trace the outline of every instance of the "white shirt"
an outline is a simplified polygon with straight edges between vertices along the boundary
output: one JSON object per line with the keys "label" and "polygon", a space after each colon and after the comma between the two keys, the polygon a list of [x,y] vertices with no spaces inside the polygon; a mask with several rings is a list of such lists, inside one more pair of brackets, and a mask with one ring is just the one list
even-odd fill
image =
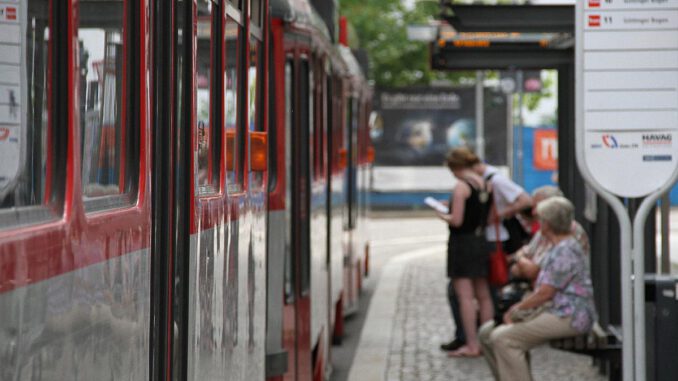
{"label": "white shirt", "polygon": [[[510,205],[516,201],[521,194],[525,193],[525,190],[500,172],[498,168],[486,164],[486,168],[483,174],[483,178],[486,179],[492,174],[491,182],[494,196],[494,204],[499,215],[506,210]],[[486,238],[488,241],[497,242],[496,228],[494,224],[486,226]],[[503,224],[499,223],[499,237],[502,242],[508,240],[509,236],[508,231],[504,228]]]}

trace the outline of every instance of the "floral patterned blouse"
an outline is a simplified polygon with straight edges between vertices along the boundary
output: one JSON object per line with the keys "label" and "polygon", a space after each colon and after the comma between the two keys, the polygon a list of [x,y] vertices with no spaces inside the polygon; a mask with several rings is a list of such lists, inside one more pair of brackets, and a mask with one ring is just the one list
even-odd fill
{"label": "floral patterned blouse", "polygon": [[580,244],[574,237],[570,237],[555,245],[543,258],[541,269],[536,282],[535,289],[544,284],[555,287],[556,292],[553,298],[553,305],[548,312],[560,317],[572,317],[572,327],[578,331],[584,333],[590,330],[597,318],[593,297],[593,288],[585,254]]}
{"label": "floral patterned blouse", "polygon": [[[530,259],[539,266],[543,266],[541,262],[548,251],[552,249],[553,245],[547,238],[542,235],[541,231],[538,231],[530,241],[524,248],[524,256],[529,259]],[[588,237],[586,232],[578,222],[573,221],[572,226],[572,233],[581,246],[585,255],[588,256],[590,251],[590,247]]]}

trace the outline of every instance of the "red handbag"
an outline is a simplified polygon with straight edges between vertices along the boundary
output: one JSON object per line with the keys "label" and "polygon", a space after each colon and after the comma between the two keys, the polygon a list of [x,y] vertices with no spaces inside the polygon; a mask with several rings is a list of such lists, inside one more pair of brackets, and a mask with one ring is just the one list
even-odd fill
{"label": "red handbag", "polygon": [[496,250],[490,254],[489,263],[488,281],[491,286],[500,287],[508,283],[509,278],[508,271],[508,266],[505,254],[502,248],[499,231],[499,226],[497,222],[495,225],[496,233]]}

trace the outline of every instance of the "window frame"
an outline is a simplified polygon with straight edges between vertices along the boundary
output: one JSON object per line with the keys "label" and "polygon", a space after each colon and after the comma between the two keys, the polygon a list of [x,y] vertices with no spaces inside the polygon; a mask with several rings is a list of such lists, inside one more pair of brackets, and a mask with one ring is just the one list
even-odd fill
{"label": "window frame", "polygon": [[[251,132],[266,132],[265,111],[265,65],[265,46],[264,41],[259,39],[255,35],[250,34],[248,42],[248,56],[247,74],[248,84],[247,115],[248,119],[246,128],[247,134],[247,150],[246,155],[248,179],[247,178],[248,189],[264,189],[267,177],[265,172],[258,172],[252,170]],[[252,118],[251,111],[249,107],[249,91],[250,71],[253,66],[251,60],[253,51],[252,46],[256,46],[257,61],[255,69],[256,75],[255,104],[254,108],[255,114],[253,122],[255,128],[250,128],[250,121]]]}
{"label": "window frame", "polygon": [[[131,207],[139,198],[139,177],[141,173],[140,159],[141,133],[140,107],[141,95],[139,91],[135,91],[134,84],[141,84],[140,61],[140,43],[141,23],[140,16],[132,1],[123,0],[122,40],[123,44],[122,72],[120,124],[120,148],[116,154],[119,158],[120,166],[118,183],[120,193],[93,197],[87,197],[84,190],[85,180],[81,177],[81,187],[84,208],[86,213],[96,213],[112,209]],[[84,136],[81,136],[81,144],[80,153],[84,151]],[[82,154],[79,169],[81,175],[84,163]],[[77,20],[75,39],[80,25],[80,19]],[[81,91],[83,84],[78,81]],[[81,122],[78,128],[83,130]],[[82,10],[77,16],[82,16]]]}
{"label": "window frame", "polygon": [[[199,184],[199,172],[195,172],[193,185],[196,197],[200,198],[211,197],[222,193],[222,179],[224,175],[222,170],[222,133],[221,129],[223,112],[223,84],[222,71],[217,70],[222,67],[222,55],[217,53],[221,50],[222,32],[222,25],[221,8],[218,1],[211,0],[202,0],[211,4],[212,8],[210,13],[209,64],[209,124],[208,128],[209,134],[207,161],[207,170],[208,182],[203,185]],[[193,36],[195,56],[193,64],[193,100],[194,104],[192,112],[194,119],[192,130],[196,140],[193,154],[194,160],[199,160],[199,134],[197,114],[198,106],[198,98],[197,69],[199,60],[198,41],[199,37],[198,32],[200,28],[194,28]],[[196,23],[199,23],[198,6],[196,1],[194,8]],[[199,161],[193,168],[200,171]]]}
{"label": "window frame", "polygon": [[[233,155],[233,171],[229,171],[226,165],[226,158],[232,148],[224,135],[224,149],[225,161],[224,168],[225,186],[229,195],[242,194],[245,190],[246,151],[247,125],[249,117],[246,113],[248,107],[246,86],[249,67],[248,67],[247,30],[242,19],[242,13],[233,8],[233,4],[228,3],[224,17],[224,31],[229,23],[235,23],[239,34],[236,39],[237,45],[235,50],[237,54],[235,79],[236,83],[236,112],[234,144],[235,151]],[[223,49],[223,55],[222,73],[225,73],[226,65],[228,61],[226,45],[226,33],[223,33],[222,43]],[[221,124],[224,131],[226,128],[226,112],[224,102],[222,98],[223,117]],[[229,178],[230,172],[235,172],[235,183],[231,183]],[[224,93],[227,87],[224,83]]]}
{"label": "window frame", "polygon": [[[58,220],[64,214],[65,188],[67,180],[67,174],[66,169],[68,160],[69,128],[54,128],[54,126],[69,126],[70,99],[68,96],[69,82],[67,73],[70,73],[69,62],[69,30],[67,24],[53,21],[68,19],[70,9],[67,4],[53,0],[46,0],[47,27],[49,31],[49,38],[47,42],[45,72],[44,82],[46,86],[43,102],[47,104],[43,109],[47,115],[46,121],[42,127],[46,130],[46,151],[41,153],[45,156],[44,194],[39,204],[18,206],[0,207],[0,230],[19,228]],[[26,31],[22,29],[20,33],[25,35]],[[26,144],[35,145],[34,141]]]}
{"label": "window frame", "polygon": [[295,122],[295,112],[296,102],[295,91],[297,75],[295,70],[296,66],[294,56],[288,55],[285,59],[284,76],[285,109],[284,122],[284,142],[285,152],[284,156],[285,180],[285,227],[284,274],[284,301],[286,305],[293,304],[296,299],[296,278],[297,274],[294,256],[294,240],[292,236],[293,223],[292,200],[292,190],[293,178],[292,174],[293,168],[293,162],[291,154],[292,144],[292,129]]}
{"label": "window frame", "polygon": [[[312,260],[310,251],[310,220],[311,190],[313,163],[312,141],[313,121],[314,117],[312,105],[313,95],[313,71],[312,62],[309,56],[305,54],[301,54],[298,59],[297,76],[298,93],[296,95],[299,100],[297,104],[298,125],[297,138],[301,146],[297,153],[300,157],[296,175],[292,177],[300,180],[299,171],[303,171],[304,185],[306,192],[299,200],[304,209],[299,210],[301,216],[300,220],[306,222],[306,224],[295,221],[300,230],[298,253],[301,253],[299,260],[299,269],[300,273],[299,284],[299,292],[301,297],[309,296],[311,289],[311,274]],[[306,79],[306,89],[304,85],[304,75]],[[304,109],[303,104],[309,105]],[[304,65],[307,69],[304,74]],[[304,211],[307,216],[303,218]],[[301,151],[305,148],[306,152]]]}

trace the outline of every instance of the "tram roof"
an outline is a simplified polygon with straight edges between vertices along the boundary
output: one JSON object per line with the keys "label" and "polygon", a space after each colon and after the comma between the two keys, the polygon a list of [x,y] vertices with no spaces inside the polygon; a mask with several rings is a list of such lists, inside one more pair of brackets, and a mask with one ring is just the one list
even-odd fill
{"label": "tram roof", "polygon": [[361,78],[365,78],[365,74],[364,74],[360,64],[350,48],[345,46],[341,45],[339,47],[339,51],[343,59],[347,66],[348,71],[350,76]]}
{"label": "tram roof", "polygon": [[271,13],[272,17],[279,18],[287,22],[307,26],[320,32],[328,41],[332,41],[329,29],[325,22],[308,0],[271,0]]}

